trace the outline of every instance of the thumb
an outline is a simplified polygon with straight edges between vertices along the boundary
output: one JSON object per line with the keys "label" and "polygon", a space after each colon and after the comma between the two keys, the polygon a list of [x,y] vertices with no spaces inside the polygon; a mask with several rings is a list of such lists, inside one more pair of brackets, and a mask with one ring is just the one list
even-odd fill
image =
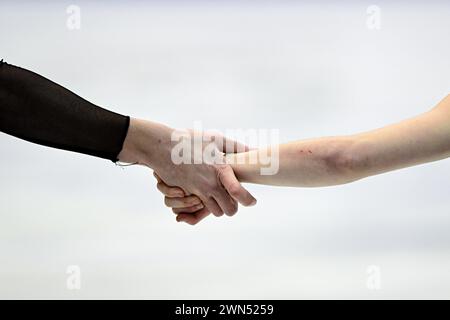
{"label": "thumb", "polygon": [[255,205],[257,201],[241,184],[237,179],[234,172],[230,166],[224,166],[219,173],[219,178],[223,186],[227,191],[230,195],[233,198],[240,203],[245,206],[251,206]]}

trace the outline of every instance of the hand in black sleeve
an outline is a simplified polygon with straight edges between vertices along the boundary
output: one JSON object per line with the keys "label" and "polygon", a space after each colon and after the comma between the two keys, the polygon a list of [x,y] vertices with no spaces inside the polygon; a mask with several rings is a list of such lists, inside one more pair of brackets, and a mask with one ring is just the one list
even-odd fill
{"label": "hand in black sleeve", "polygon": [[122,149],[131,118],[104,109],[89,102],[63,87],[33,72],[7,64],[1,60],[0,65],[0,131],[28,141],[56,148],[82,153],[114,161],[118,161],[118,155]]}
{"label": "hand in black sleeve", "polygon": [[[175,129],[150,121],[136,119],[117,114],[94,105],[59,85],[33,72],[0,61],[0,131],[29,141],[48,146],[77,152],[112,160],[143,165],[152,168],[167,185],[179,186],[182,193],[178,196],[195,193],[206,207],[199,210],[202,217],[212,212],[216,215],[233,214],[237,211],[237,201],[245,205],[253,205],[256,200],[241,186],[229,164],[222,163],[213,165],[207,162],[196,164],[187,163],[177,164],[173,161],[172,152],[178,141],[173,140]],[[228,193],[233,188],[233,197]],[[206,142],[201,148],[206,148]]]}

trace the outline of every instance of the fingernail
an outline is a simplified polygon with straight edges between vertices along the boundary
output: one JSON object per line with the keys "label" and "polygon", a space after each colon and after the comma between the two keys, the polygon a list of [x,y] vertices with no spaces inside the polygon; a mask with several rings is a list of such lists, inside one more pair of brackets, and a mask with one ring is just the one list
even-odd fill
{"label": "fingernail", "polygon": [[257,201],[255,198],[251,203],[250,206],[252,206],[256,205]]}

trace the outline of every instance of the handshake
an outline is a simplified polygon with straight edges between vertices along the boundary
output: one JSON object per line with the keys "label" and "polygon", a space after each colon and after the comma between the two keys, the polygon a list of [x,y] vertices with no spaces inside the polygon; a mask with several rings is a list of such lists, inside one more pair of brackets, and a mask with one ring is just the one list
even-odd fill
{"label": "handshake", "polygon": [[[227,162],[226,154],[249,151],[247,147],[237,142],[228,139],[217,133],[199,132],[188,130],[181,133],[164,125],[145,120],[131,119],[128,132],[123,148],[118,157],[119,161],[147,166],[154,170],[158,190],[164,194],[165,203],[177,216],[175,220],[194,225],[212,213],[218,217],[225,215],[232,216],[237,212],[239,203],[245,206],[252,206],[256,204],[256,200],[239,182],[231,166]],[[181,143],[189,147],[182,150],[177,149]],[[196,152],[195,147],[199,147],[201,152]],[[194,144],[193,153],[190,152],[192,144]],[[209,157],[203,157],[206,151]],[[186,161],[179,161],[182,156]],[[178,139],[185,140],[180,143]]]}
{"label": "handshake", "polygon": [[[337,136],[295,141],[256,150],[250,150],[241,144],[228,139],[219,134],[201,133],[192,130],[180,133],[166,126],[148,121],[132,119],[122,149],[118,157],[119,161],[146,165],[154,170],[158,188],[165,196],[165,203],[177,216],[177,221],[181,221],[194,225],[211,213],[217,216],[236,214],[239,203],[245,206],[253,206],[257,201],[239,182],[245,182],[269,185],[299,187],[317,187],[330,186],[348,183],[370,176],[433,161],[441,160],[450,157],[450,94],[431,110],[420,115],[382,128],[348,136]],[[194,152],[190,151],[194,137]]]}
{"label": "handshake", "polygon": [[303,187],[319,187],[343,184],[374,175],[450,157],[450,94],[429,111],[409,119],[377,129],[346,136],[336,136],[294,141],[250,151],[244,146],[219,134],[205,133],[194,130],[180,132],[164,125],[149,121],[129,118],[96,106],[44,77],[27,70],[7,64],[0,60],[0,131],[28,141],[111,160],[147,166],[154,170],[158,188],[165,196],[165,203],[177,216],[177,220],[194,225],[211,213],[216,216],[235,215],[239,203],[247,207],[256,204],[256,200],[239,182],[280,186]]}

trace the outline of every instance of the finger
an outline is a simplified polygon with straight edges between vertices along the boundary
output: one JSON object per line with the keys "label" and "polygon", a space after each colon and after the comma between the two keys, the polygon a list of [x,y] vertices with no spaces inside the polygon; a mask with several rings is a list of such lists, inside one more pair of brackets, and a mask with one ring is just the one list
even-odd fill
{"label": "finger", "polygon": [[163,182],[162,181],[157,183],[157,189],[167,197],[183,197],[185,196],[184,192],[181,188],[175,187],[171,187],[167,185]]}
{"label": "finger", "polygon": [[256,204],[256,200],[241,184],[237,179],[231,167],[229,166],[224,166],[219,172],[219,178],[223,186],[231,196],[240,203],[245,206],[252,206]]}
{"label": "finger", "polygon": [[153,171],[153,175],[157,180],[158,181],[157,186],[158,190],[164,194],[165,196],[172,197],[182,197],[186,195],[182,188],[177,187],[173,187],[166,185],[155,171]]}
{"label": "finger", "polygon": [[214,195],[214,197],[216,201],[221,208],[224,213],[229,216],[232,216],[237,212],[238,206],[237,202],[233,199],[223,187],[221,187],[221,189],[218,193]]}
{"label": "finger", "polygon": [[213,197],[210,197],[202,201],[203,203],[209,211],[218,217],[222,216],[224,213],[223,211],[216,201]]}
{"label": "finger", "polygon": [[195,213],[181,213],[177,215],[176,220],[179,222],[183,222],[187,223],[191,225],[195,225],[202,220],[207,217],[210,213],[210,212],[206,207]]}
{"label": "finger", "polygon": [[181,208],[173,208],[172,210],[175,214],[186,213],[194,213],[204,208],[204,206],[201,202],[200,204],[194,206]]}
{"label": "finger", "polygon": [[180,197],[167,197],[167,195],[164,199],[165,204],[167,207],[176,208],[185,208],[200,204],[202,202],[201,201],[198,197],[194,196]]}

